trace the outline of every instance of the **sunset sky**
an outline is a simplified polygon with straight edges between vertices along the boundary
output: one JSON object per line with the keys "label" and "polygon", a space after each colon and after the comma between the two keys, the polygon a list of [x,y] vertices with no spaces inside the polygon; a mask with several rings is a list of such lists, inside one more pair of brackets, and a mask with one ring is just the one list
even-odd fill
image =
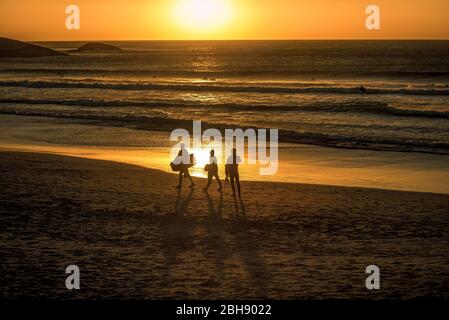
{"label": "sunset sky", "polygon": [[[384,38],[389,39],[416,38],[449,39],[449,0],[374,0],[370,1],[350,0],[198,0],[64,0],[0,0],[0,35],[21,40],[136,40],[187,39],[377,39]],[[366,30],[365,25],[365,7],[371,4],[379,5],[381,12],[381,30]],[[81,13],[81,30],[66,30],[65,25],[66,16],[65,7],[71,4],[79,5]]]}

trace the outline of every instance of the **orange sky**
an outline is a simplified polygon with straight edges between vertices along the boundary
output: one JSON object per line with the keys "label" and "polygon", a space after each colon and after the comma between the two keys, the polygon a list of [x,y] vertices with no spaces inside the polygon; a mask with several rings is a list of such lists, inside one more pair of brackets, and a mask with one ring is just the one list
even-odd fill
{"label": "orange sky", "polygon": [[[0,35],[22,40],[98,40],[221,39],[377,39],[421,38],[449,39],[449,0],[371,0],[367,1],[351,0],[153,0],[0,0]],[[366,30],[365,25],[365,7],[370,4],[377,4],[381,10],[381,30]],[[81,29],[69,31],[65,27],[65,7],[70,4],[77,4],[81,12]],[[201,1],[213,3],[204,5],[200,10]]]}

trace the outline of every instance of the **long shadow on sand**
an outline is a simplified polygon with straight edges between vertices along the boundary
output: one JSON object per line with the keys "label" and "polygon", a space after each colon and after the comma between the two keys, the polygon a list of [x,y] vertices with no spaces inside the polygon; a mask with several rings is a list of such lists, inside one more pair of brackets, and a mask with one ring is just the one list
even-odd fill
{"label": "long shadow on sand", "polygon": [[249,276],[249,281],[252,288],[254,288],[256,298],[266,298],[267,289],[266,284],[270,283],[271,276],[259,254],[259,249],[256,244],[252,235],[252,232],[258,232],[258,230],[254,229],[254,225],[249,225],[246,216],[246,209],[243,200],[234,196],[233,216],[231,220],[231,224],[230,229],[231,233],[234,237],[240,258]]}
{"label": "long shadow on sand", "polygon": [[[191,208],[189,208],[194,191],[190,190],[185,199],[179,192],[173,213],[167,215],[160,221],[161,249],[163,255],[162,290],[167,290],[167,296],[174,296],[180,298],[192,298],[196,296],[198,288],[192,288],[188,283],[191,276],[195,278],[197,274],[190,274],[194,269],[207,275],[207,259],[202,263],[206,265],[199,265],[201,257],[209,257],[213,265],[213,277],[208,279],[200,285],[205,291],[201,295],[208,295],[207,291],[216,297],[227,298],[233,291],[238,297],[257,298],[266,298],[267,286],[271,277],[259,253],[260,249],[255,241],[256,233],[262,231],[257,229],[257,223],[248,221],[246,217],[246,209],[243,201],[234,198],[231,206],[224,206],[223,196],[221,193],[215,204],[213,198],[206,192],[208,215],[205,220],[195,216],[189,215]],[[227,269],[226,260],[234,258],[239,261],[245,273],[239,273],[233,265],[232,269]],[[203,240],[200,234],[195,234],[198,227],[205,231]],[[189,257],[186,261],[185,253],[189,253]],[[224,215],[229,216],[229,219],[224,219]],[[198,246],[198,239],[202,245]],[[203,252],[197,252],[202,248]]]}
{"label": "long shadow on sand", "polygon": [[192,188],[183,200],[181,196],[181,191],[178,192],[175,207],[173,213],[166,216],[160,223],[160,230],[162,250],[164,257],[163,275],[164,283],[167,287],[170,283],[170,277],[172,272],[172,268],[178,263],[178,257],[180,253],[192,249],[193,245],[193,236],[194,226],[193,222],[186,218],[194,190]]}
{"label": "long shadow on sand", "polygon": [[215,268],[216,272],[217,279],[216,284],[221,283],[224,277],[224,260],[228,254],[226,250],[224,232],[224,222],[222,217],[223,211],[223,195],[221,192],[219,202],[216,209],[212,199],[208,192],[205,192],[208,204],[208,220],[205,225],[206,229],[206,246],[213,252]]}
{"label": "long shadow on sand", "polygon": [[[248,276],[248,288],[242,288],[246,279],[239,279],[230,285],[239,291],[248,292],[244,295],[250,298],[262,298],[266,297],[266,285],[270,280],[270,274],[266,268],[263,261],[260,257],[258,248],[251,233],[253,231],[257,232],[253,226],[248,225],[246,217],[246,208],[244,202],[234,196],[232,206],[227,207],[229,210],[228,215],[230,219],[228,223],[223,218],[223,210],[223,194],[220,194],[217,208],[210,195],[206,192],[208,207],[209,218],[206,227],[208,229],[206,242],[208,247],[214,252],[217,279],[223,280],[225,271],[225,260],[235,254],[241,262]],[[226,229],[234,240],[234,243],[226,243],[225,234]],[[233,270],[228,270],[227,273],[233,273]]]}

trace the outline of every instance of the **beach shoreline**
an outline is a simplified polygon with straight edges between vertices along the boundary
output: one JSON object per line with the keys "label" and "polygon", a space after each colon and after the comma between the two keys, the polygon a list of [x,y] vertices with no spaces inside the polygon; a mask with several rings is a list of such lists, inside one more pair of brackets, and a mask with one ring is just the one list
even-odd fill
{"label": "beach shoreline", "polygon": [[[449,194],[449,162],[445,159],[449,156],[432,154],[343,149],[305,145],[279,143],[279,168],[275,175],[260,176],[259,165],[241,165],[241,180],[313,184],[358,187]],[[38,152],[121,162],[170,172],[170,148],[174,142],[170,142],[169,132],[157,132],[110,126],[48,118],[4,115],[0,115],[0,150]],[[205,177],[204,166],[210,150],[206,147],[202,150],[190,150],[196,154],[198,165],[191,170],[194,176]],[[224,166],[219,166],[220,174],[224,177]]]}
{"label": "beach shoreline", "polygon": [[[201,189],[206,180],[194,178],[198,186],[191,191],[186,184],[179,194],[175,189],[177,176],[159,171],[126,164],[56,155],[1,151],[0,155],[1,185],[1,215],[0,250],[2,254],[1,293],[2,298],[115,298],[242,299],[261,298],[284,299],[366,299],[434,297],[447,297],[449,293],[449,274],[446,267],[449,256],[448,219],[449,195],[371,189],[267,182],[242,182],[242,200],[232,198],[228,186],[221,195],[213,184],[208,194]],[[380,265],[382,290],[368,291],[365,287],[365,267],[372,264]],[[77,264],[81,271],[81,290],[69,292],[65,287],[65,266]]]}

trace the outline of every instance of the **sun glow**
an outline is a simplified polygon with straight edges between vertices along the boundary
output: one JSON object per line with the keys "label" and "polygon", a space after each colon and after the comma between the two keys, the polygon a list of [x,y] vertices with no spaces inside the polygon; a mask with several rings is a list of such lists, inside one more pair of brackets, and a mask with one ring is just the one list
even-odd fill
{"label": "sun glow", "polygon": [[179,0],[175,5],[173,12],[175,21],[183,28],[197,32],[206,32],[215,31],[222,28],[230,22],[232,15],[232,8],[229,0]]}

